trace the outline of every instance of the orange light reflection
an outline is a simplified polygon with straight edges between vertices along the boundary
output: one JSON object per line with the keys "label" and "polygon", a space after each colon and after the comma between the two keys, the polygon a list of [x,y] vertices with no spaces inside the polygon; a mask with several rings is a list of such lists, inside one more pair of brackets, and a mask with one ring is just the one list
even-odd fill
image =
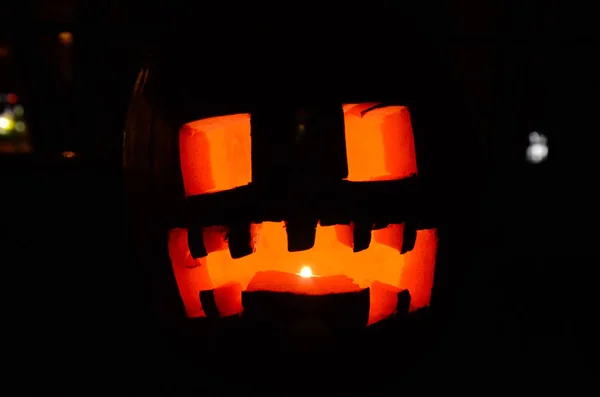
{"label": "orange light reflection", "polygon": [[353,104],[343,105],[344,113],[346,148],[349,173],[347,180],[353,181],[391,180],[404,178],[417,173],[417,169],[414,145],[414,141],[408,108],[401,106],[390,106],[374,109],[364,114],[360,113],[376,104],[370,103],[368,104]]}
{"label": "orange light reflection", "polygon": [[251,157],[250,114],[237,114],[235,115],[215,117],[192,122],[184,125],[180,131],[180,160],[186,196],[226,190],[245,185],[251,182]]}

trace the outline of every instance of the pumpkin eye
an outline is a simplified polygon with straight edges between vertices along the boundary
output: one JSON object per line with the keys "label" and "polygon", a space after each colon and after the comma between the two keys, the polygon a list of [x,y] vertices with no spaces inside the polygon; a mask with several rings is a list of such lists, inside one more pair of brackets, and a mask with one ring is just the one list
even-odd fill
{"label": "pumpkin eye", "polygon": [[[183,125],[179,132],[180,162],[184,188],[186,196],[192,196],[225,191],[249,184],[252,178],[250,113],[242,113],[198,120]],[[193,258],[201,258],[212,252],[228,249],[233,257],[242,256],[252,251],[252,232],[249,225],[224,225],[228,227],[193,227],[188,232],[188,240]],[[225,243],[226,238],[229,243]]]}
{"label": "pumpkin eye", "polygon": [[368,181],[401,179],[417,173],[417,169],[413,135],[408,108],[404,106],[385,106],[375,103],[364,103],[360,104],[347,104],[343,106],[344,114],[346,148],[348,168],[348,181]]}
{"label": "pumpkin eye", "polygon": [[185,124],[180,131],[180,159],[185,191],[187,196],[227,190],[242,186],[250,183],[252,173],[250,127],[250,114],[235,114],[204,119]]}
{"label": "pumpkin eye", "polygon": [[[226,190],[245,185],[251,182],[252,175],[250,114],[246,113],[209,118],[188,123],[183,126],[180,133],[180,151],[181,167],[186,195],[194,195]],[[376,103],[364,103],[343,105],[344,114],[345,134],[349,181],[367,181],[400,179],[417,173],[417,169],[413,135],[408,108],[404,106],[382,106]]]}

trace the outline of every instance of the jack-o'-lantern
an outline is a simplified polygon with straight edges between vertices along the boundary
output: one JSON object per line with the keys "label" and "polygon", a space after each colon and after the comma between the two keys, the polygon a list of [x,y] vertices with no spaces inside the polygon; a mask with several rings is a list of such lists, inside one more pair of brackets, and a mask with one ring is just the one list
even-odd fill
{"label": "jack-o'-lantern", "polygon": [[[155,284],[166,284],[171,301],[159,303],[188,318],[243,316],[257,318],[273,309],[273,298],[279,303],[278,313],[325,305],[328,298],[347,296],[349,301],[337,302],[325,316],[342,311],[355,325],[366,326],[404,311],[414,311],[430,305],[438,241],[434,209],[430,208],[431,196],[425,197],[419,165],[423,151],[434,157],[438,144],[423,145],[419,151],[419,125],[432,128],[423,108],[425,94],[408,75],[416,69],[385,48],[384,42],[361,46],[361,56],[349,60],[342,54],[350,54],[356,43],[334,43],[323,36],[311,42],[310,55],[295,59],[292,50],[274,55],[267,53],[268,44],[242,46],[233,51],[226,45],[213,43],[194,29],[181,34],[138,74],[125,131],[124,160],[133,206],[130,210],[140,251],[160,269],[151,276]],[[179,57],[192,42],[208,54],[201,66]],[[314,58],[317,49],[339,48],[331,53],[321,52],[318,64],[306,60]],[[240,59],[256,60],[240,66]],[[281,303],[291,296],[294,303]],[[273,67],[283,77],[277,80]]]}
{"label": "jack-o'-lantern", "polygon": [[[274,122],[259,114],[246,113],[208,118],[184,124],[179,133],[180,162],[188,208],[187,228],[173,228],[169,234],[169,249],[173,270],[188,317],[212,315],[226,316],[243,313],[242,291],[268,291],[315,295],[357,292],[367,288],[370,292],[368,322],[373,323],[396,312],[398,291],[409,290],[412,310],[428,305],[432,288],[437,239],[435,229],[416,230],[415,216],[398,209],[414,200],[417,170],[409,110],[402,106],[385,106],[375,103],[350,104],[284,113],[274,117],[281,119]],[[287,191],[280,191],[268,183],[273,178],[286,181]],[[284,137],[275,146],[265,140],[274,131]],[[397,202],[390,206],[385,204],[393,199]]]}
{"label": "jack-o'-lantern", "polygon": [[432,287],[437,244],[436,229],[417,230],[418,222],[415,203],[418,183],[416,158],[409,109],[403,106],[374,103],[323,105],[313,108],[283,107],[278,114],[261,111],[204,118],[183,124],[178,132],[179,164],[185,196],[179,197],[184,205],[180,227],[170,227],[168,241],[169,257],[187,317],[226,316],[241,314],[244,309],[243,296],[250,296],[251,290],[317,296],[363,292],[367,303],[356,307],[365,324],[376,322],[395,313],[399,303],[409,308],[398,293],[408,295],[411,311],[428,305]]}
{"label": "jack-o'-lantern", "polygon": [[[478,138],[468,133],[472,120],[462,118],[470,110],[460,105],[460,95],[428,42],[418,39],[408,19],[405,4],[395,12],[380,12],[370,22],[363,7],[354,8],[361,16],[309,24],[303,16],[235,18],[230,12],[218,16],[186,10],[191,19],[178,21],[180,27],[148,61],[138,74],[125,125],[124,164],[135,256],[148,286],[146,300],[170,342],[194,369],[190,381],[197,383],[197,373],[220,379],[225,376],[246,385],[248,381],[274,384],[280,381],[293,388],[328,383],[353,389],[363,379],[370,393],[381,378],[396,381],[403,368],[417,372],[431,342],[464,290],[458,276],[477,247],[473,174],[482,169],[473,158],[480,150]],[[298,354],[280,355],[290,349]],[[328,354],[303,356],[324,351]]]}

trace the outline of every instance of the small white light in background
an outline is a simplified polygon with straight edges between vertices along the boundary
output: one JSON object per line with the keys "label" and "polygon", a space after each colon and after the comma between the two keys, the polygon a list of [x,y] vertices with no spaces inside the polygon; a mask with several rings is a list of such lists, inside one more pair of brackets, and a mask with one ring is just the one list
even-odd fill
{"label": "small white light in background", "polygon": [[530,143],[527,149],[526,154],[527,161],[533,164],[537,164],[542,162],[547,158],[549,149],[548,150],[547,138],[543,135],[535,131],[529,134],[529,141]]}

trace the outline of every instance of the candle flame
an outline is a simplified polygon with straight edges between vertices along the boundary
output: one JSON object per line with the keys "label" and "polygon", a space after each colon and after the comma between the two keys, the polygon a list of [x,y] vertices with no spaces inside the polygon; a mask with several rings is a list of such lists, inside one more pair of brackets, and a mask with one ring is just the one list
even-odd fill
{"label": "candle flame", "polygon": [[299,274],[300,276],[304,278],[308,278],[312,277],[312,271],[310,267],[308,266],[303,266]]}

